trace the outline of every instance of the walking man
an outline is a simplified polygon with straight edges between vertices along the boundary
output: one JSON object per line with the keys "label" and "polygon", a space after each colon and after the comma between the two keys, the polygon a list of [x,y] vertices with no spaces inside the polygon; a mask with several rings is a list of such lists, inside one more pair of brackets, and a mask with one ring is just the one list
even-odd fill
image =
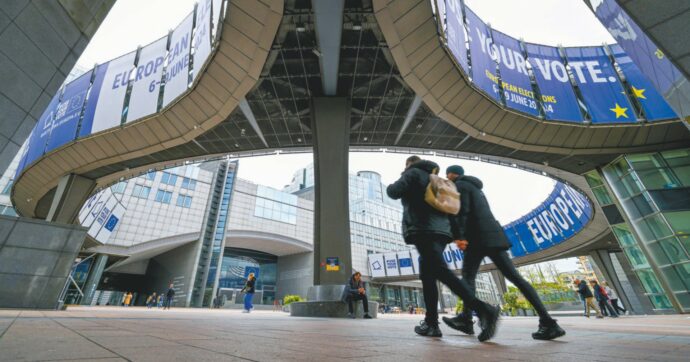
{"label": "walking man", "polygon": [[[478,178],[464,175],[464,169],[458,165],[454,165],[447,168],[446,173],[448,179],[454,182],[460,194],[461,205],[459,213],[452,222],[453,232],[458,248],[464,251],[464,258],[462,272],[463,280],[466,280],[474,295],[475,291],[475,281],[481,262],[485,257],[489,257],[505,277],[518,288],[525,297],[533,306],[540,317],[538,331],[532,334],[533,339],[544,340],[551,340],[562,336],[566,333],[549,314],[535,290],[517,271],[507,251],[511,246],[500,223],[495,219],[487,200],[482,190],[483,184]],[[453,318],[443,317],[443,321],[450,327],[468,334],[474,334],[471,308],[465,303],[462,313]]]}
{"label": "walking man", "polygon": [[449,270],[443,256],[443,252],[447,244],[452,241],[450,226],[451,216],[435,209],[425,201],[425,192],[430,181],[430,174],[437,174],[439,169],[436,163],[411,156],[406,160],[406,168],[398,180],[387,187],[387,194],[391,199],[402,199],[403,211],[402,229],[405,243],[415,245],[420,255],[420,278],[422,282],[426,313],[425,319],[414,329],[416,333],[423,336],[438,337],[443,336],[438,324],[438,301],[439,293],[437,283],[439,281],[446,285],[468,305],[478,313],[482,330],[478,337],[480,341],[490,340],[495,333],[500,311],[498,307],[492,306],[476,298],[472,292],[467,282],[458,278],[454,273]]}
{"label": "walking man", "polygon": [[618,311],[623,312],[618,314],[627,314],[627,310],[624,307],[622,301],[620,306],[618,303],[619,299],[614,289],[611,288],[605,280],[602,284],[609,298],[611,304],[614,309],[618,312]]}
{"label": "walking man", "polygon": [[585,305],[585,315],[588,319],[590,316],[590,308],[596,310],[596,318],[604,318],[597,306],[594,302],[594,298],[592,293],[585,282],[575,278],[574,283],[578,288],[578,292],[584,301]]}
{"label": "walking man", "polygon": [[245,293],[244,298],[244,308],[243,313],[250,313],[252,309],[254,309],[252,302],[255,291],[256,278],[254,273],[249,273],[245,285],[241,291]]}
{"label": "walking man", "polygon": [[595,298],[599,305],[600,310],[605,316],[609,316],[612,318],[617,318],[618,314],[609,303],[609,298],[605,291],[603,287],[600,286],[596,280],[592,280],[590,283],[594,292]]}
{"label": "walking man", "polygon": [[170,282],[169,288],[166,293],[166,300],[164,304],[164,310],[167,309],[169,310],[173,302],[175,291],[173,288],[174,284]]}

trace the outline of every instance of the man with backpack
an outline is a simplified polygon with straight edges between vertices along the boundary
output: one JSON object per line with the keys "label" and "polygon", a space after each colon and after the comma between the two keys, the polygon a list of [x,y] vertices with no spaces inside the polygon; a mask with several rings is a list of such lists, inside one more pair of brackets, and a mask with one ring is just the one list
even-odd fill
{"label": "man with backpack", "polygon": [[406,168],[398,180],[387,187],[387,195],[393,199],[401,199],[403,207],[402,231],[405,243],[415,245],[420,255],[420,278],[422,282],[424,299],[426,306],[426,315],[424,320],[414,329],[416,333],[423,336],[438,337],[443,336],[438,324],[438,280],[447,286],[478,314],[482,331],[478,337],[479,341],[486,341],[494,336],[500,311],[498,307],[492,306],[476,298],[466,281],[459,279],[453,272],[449,270],[443,256],[444,249],[452,240],[450,225],[451,215],[438,210],[431,206],[425,199],[432,174],[438,174],[438,165],[430,161],[422,160],[416,156],[410,156],[406,162]]}
{"label": "man with backpack", "polygon": [[[540,316],[538,331],[532,334],[533,339],[544,340],[551,340],[562,336],[566,333],[549,314],[535,290],[517,271],[507,251],[511,246],[500,223],[495,219],[487,200],[482,190],[483,184],[478,178],[464,175],[464,169],[458,165],[454,165],[447,168],[446,173],[449,180],[454,181],[460,196],[460,211],[454,219],[452,225],[454,238],[459,249],[464,251],[462,274],[463,278],[470,285],[473,295],[475,291],[475,281],[481,262],[485,257],[489,257],[502,274],[515,285],[532,305]],[[444,317],[443,321],[450,327],[468,334],[474,334],[472,316],[471,312],[473,308],[465,303],[462,313],[453,318]]]}
{"label": "man with backpack", "polygon": [[609,298],[604,288],[600,286],[596,280],[591,280],[590,283],[594,292],[594,296],[598,303],[601,311],[604,316],[609,316],[612,318],[618,318],[618,313],[613,308],[609,302]]}

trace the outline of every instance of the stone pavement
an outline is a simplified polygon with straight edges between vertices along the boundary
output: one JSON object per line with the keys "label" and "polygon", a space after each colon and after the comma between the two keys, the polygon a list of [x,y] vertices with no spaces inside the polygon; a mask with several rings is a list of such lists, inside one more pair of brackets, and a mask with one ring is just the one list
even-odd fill
{"label": "stone pavement", "polygon": [[581,317],[561,317],[560,322],[569,334],[556,341],[534,341],[529,334],[536,329],[537,319],[532,317],[503,318],[497,337],[489,343],[479,343],[475,337],[466,336],[443,326],[444,338],[432,339],[414,335],[412,329],[421,316],[407,315],[382,315],[377,320],[352,320],[291,317],[281,312],[261,311],[245,314],[232,310],[175,309],[169,311],[116,307],[74,307],[64,311],[34,311],[0,310],[0,361],[24,360],[183,361],[225,360],[230,361],[442,361],[475,360],[498,361],[512,360],[531,361],[621,361],[625,360],[690,361],[690,317],[686,315],[660,316],[634,316],[600,320]]}

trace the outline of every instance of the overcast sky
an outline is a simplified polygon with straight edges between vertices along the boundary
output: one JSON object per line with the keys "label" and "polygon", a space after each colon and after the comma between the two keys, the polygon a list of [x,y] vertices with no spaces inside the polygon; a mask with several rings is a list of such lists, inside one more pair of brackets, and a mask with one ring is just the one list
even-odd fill
{"label": "overcast sky", "polygon": [[[466,4],[485,21],[498,30],[529,42],[568,46],[596,45],[614,42],[610,35],[592,14],[582,0],[465,0]],[[191,0],[118,0],[78,61],[78,66],[86,68],[110,60],[164,36],[168,30],[174,28],[193,8],[195,2]],[[554,183],[551,179],[518,170],[478,162],[432,157],[444,168],[457,162],[466,168],[466,173],[479,177],[485,183],[485,192],[499,221],[505,224],[519,217],[542,202],[551,190]],[[240,161],[239,176],[257,183],[279,188],[289,183],[295,170],[306,166],[312,162],[312,154],[291,155],[245,158]],[[371,170],[379,172],[386,183],[394,182],[402,169],[406,155],[375,153],[355,153],[350,156],[350,171]],[[560,270],[575,270],[576,266],[573,259],[557,262]]]}

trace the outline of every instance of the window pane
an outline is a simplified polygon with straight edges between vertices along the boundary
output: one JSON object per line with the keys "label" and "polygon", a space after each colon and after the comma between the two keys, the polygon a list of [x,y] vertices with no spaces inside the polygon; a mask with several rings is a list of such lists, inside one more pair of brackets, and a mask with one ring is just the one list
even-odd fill
{"label": "window pane", "polygon": [[613,204],[613,201],[607,191],[604,187],[597,187],[592,189],[593,192],[600,205],[606,205]]}
{"label": "window pane", "polygon": [[655,275],[649,269],[637,271],[638,276],[643,285],[645,289],[648,293],[660,294],[664,294],[663,290],[660,285]]}
{"label": "window pane", "polygon": [[624,225],[620,225],[612,226],[612,229],[618,240],[620,244],[624,247],[634,246],[636,245],[636,241],[633,235],[628,228],[628,226],[623,224]]}
{"label": "window pane", "polygon": [[650,169],[637,171],[638,176],[647,189],[666,189],[675,188],[680,186],[680,182],[673,174],[670,169],[664,168],[656,168]]}
{"label": "window pane", "polygon": [[690,187],[684,187],[682,188],[659,190],[653,190],[649,191],[652,198],[658,207],[660,211],[690,210]]}
{"label": "window pane", "polygon": [[638,246],[633,247],[624,249],[626,255],[627,255],[630,262],[633,268],[648,268],[649,266],[648,262],[647,262],[646,258],[639,248]]}
{"label": "window pane", "polygon": [[639,229],[641,238],[645,241],[649,241],[656,240],[669,236],[673,234],[669,228],[659,214],[649,217],[635,224],[639,226]]}

